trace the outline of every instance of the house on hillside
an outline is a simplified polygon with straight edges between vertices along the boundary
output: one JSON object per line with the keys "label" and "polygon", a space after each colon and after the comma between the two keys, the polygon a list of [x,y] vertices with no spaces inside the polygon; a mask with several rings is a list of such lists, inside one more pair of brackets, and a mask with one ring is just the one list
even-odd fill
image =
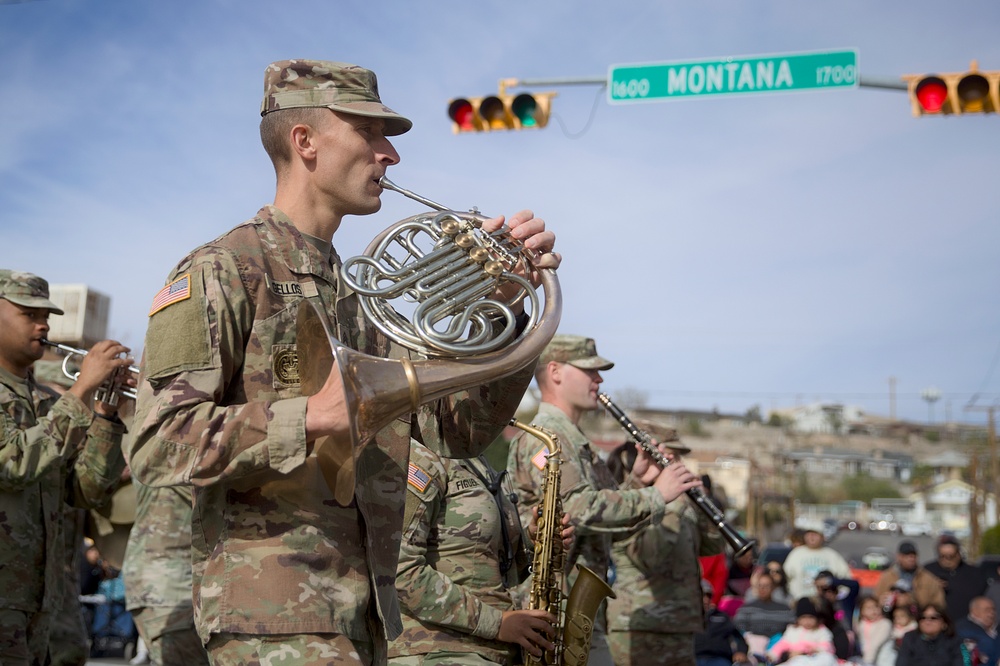
{"label": "house on hillside", "polygon": [[[958,479],[950,479],[936,485],[926,492],[913,493],[910,498],[915,503],[915,513],[926,515],[936,530],[946,529],[953,531],[960,536],[967,534],[970,528],[970,503],[974,490],[972,485]],[[984,516],[983,527],[997,524],[997,506],[995,494],[990,493],[981,493],[980,500]]]}
{"label": "house on hillside", "polygon": [[924,459],[923,464],[933,468],[933,482],[940,484],[948,480],[961,480],[963,471],[969,466],[969,456],[952,449],[949,449]]}
{"label": "house on hillside", "polygon": [[749,460],[725,456],[720,456],[713,462],[698,462],[697,473],[710,475],[715,493],[726,498],[727,508],[739,511],[747,508],[751,467]]}
{"label": "house on hillside", "polygon": [[773,415],[779,417],[783,423],[787,423],[792,431],[803,433],[846,434],[851,430],[852,425],[864,422],[865,414],[860,407],[845,405],[838,403],[826,403],[816,402],[811,404],[779,410],[772,410],[769,415],[769,419]]}
{"label": "house on hillside", "polygon": [[843,477],[864,474],[876,478],[898,481],[905,483],[911,479],[914,461],[911,455],[881,450],[861,451],[828,447],[816,447],[808,450],[794,450],[776,454],[778,462],[786,472],[794,476],[800,473],[831,477]]}

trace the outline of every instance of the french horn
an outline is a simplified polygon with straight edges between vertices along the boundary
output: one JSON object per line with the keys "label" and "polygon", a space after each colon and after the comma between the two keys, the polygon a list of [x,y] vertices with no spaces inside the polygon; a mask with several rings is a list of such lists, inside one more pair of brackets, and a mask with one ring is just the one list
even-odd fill
{"label": "french horn", "polygon": [[[480,228],[487,218],[474,209],[470,213],[455,211],[401,188],[383,177],[379,184],[434,209],[402,220],[377,235],[362,255],[344,260],[340,276],[359,298],[365,317],[390,339],[426,358],[416,360],[380,358],[355,351],[336,339],[310,299],[302,299],[297,314],[297,346],[299,374],[303,395],[313,395],[323,387],[336,363],[350,417],[350,450],[340,446],[326,452],[347,467],[354,451],[400,415],[418,410],[419,405],[508,376],[536,360],[555,333],[561,316],[562,300],[554,268],[535,269],[535,255],[510,235],[506,225],[489,234]],[[521,275],[537,269],[544,298],[542,305],[534,287]],[[519,322],[513,309],[519,303],[526,304],[527,322]],[[508,289],[511,297],[500,300],[491,297],[500,288]],[[412,310],[410,317],[400,313],[404,306]]]}

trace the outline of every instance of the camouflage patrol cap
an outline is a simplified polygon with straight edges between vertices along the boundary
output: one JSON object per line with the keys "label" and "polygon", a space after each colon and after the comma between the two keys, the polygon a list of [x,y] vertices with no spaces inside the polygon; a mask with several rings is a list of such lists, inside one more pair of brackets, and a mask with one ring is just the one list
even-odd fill
{"label": "camouflage patrol cap", "polygon": [[5,269],[0,269],[0,297],[23,307],[44,308],[55,314],[61,315],[65,312],[57,307],[49,298],[49,286],[46,280],[30,273]]}
{"label": "camouflage patrol cap", "polygon": [[347,63],[302,59],[272,62],[265,70],[264,93],[261,109],[261,116],[277,110],[293,108],[324,107],[343,113],[385,119],[385,135],[392,136],[404,133],[412,127],[412,122],[384,105],[379,97],[376,75],[370,70]]}
{"label": "camouflage patrol cap", "polygon": [[636,420],[636,425],[642,430],[649,434],[659,442],[680,455],[686,455],[690,453],[691,449],[685,445],[680,443],[678,434],[676,429],[668,427],[653,421],[643,419],[641,420]]}
{"label": "camouflage patrol cap", "polygon": [[607,370],[612,368],[614,363],[598,355],[596,351],[596,344],[594,339],[576,335],[565,335],[561,334],[554,336],[542,353],[538,363],[545,364],[550,362],[567,363],[581,369],[590,370]]}

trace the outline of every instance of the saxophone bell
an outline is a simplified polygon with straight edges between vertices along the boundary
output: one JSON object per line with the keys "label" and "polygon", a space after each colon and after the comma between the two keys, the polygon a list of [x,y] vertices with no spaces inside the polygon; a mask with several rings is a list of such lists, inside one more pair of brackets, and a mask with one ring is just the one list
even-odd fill
{"label": "saxophone bell", "polygon": [[595,618],[605,598],[616,596],[611,587],[596,572],[577,564],[578,575],[563,610],[565,575],[565,555],[561,535],[562,502],[560,497],[561,477],[560,462],[561,446],[557,436],[548,430],[511,419],[511,425],[545,442],[549,450],[543,474],[542,497],[539,507],[538,526],[534,543],[535,551],[532,567],[532,580],[528,608],[544,610],[557,617],[555,652],[543,654],[540,658],[525,654],[525,663],[529,666],[545,666],[557,664],[568,666],[584,666],[588,660]]}

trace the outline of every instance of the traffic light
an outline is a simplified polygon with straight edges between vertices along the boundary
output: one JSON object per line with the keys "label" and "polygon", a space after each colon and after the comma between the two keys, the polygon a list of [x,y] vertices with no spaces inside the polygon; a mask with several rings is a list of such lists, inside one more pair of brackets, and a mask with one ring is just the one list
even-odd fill
{"label": "traffic light", "polygon": [[973,61],[968,72],[960,73],[908,75],[902,77],[907,83],[914,116],[962,114],[967,113],[1000,113],[1000,71],[979,71],[977,63]]}
{"label": "traffic light", "polygon": [[553,92],[508,94],[502,91],[500,94],[481,97],[457,98],[450,101],[448,107],[448,114],[452,121],[454,133],[482,132],[536,128],[543,128],[547,125],[550,113],[551,99],[557,94]]}

